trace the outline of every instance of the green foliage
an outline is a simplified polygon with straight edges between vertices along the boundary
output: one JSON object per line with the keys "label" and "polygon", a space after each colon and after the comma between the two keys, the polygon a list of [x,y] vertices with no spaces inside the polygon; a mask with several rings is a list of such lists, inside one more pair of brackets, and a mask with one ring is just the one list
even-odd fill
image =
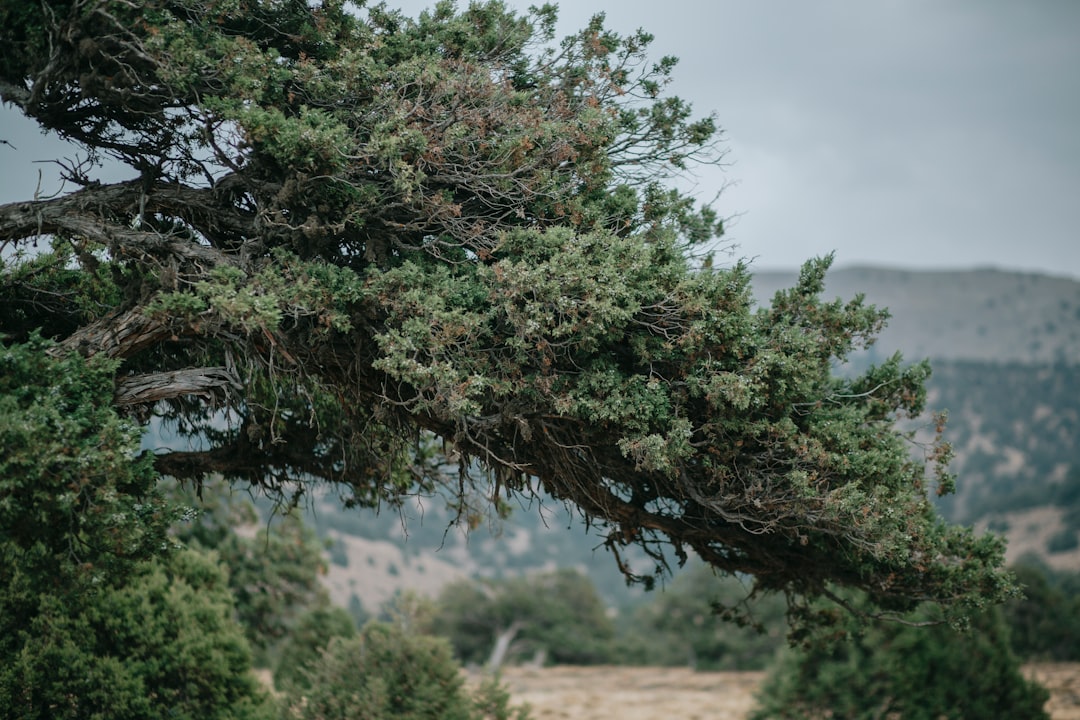
{"label": "green foliage", "polygon": [[250,503],[234,503],[225,489],[218,488],[213,492],[204,494],[207,500],[188,498],[203,510],[195,521],[177,527],[176,538],[193,546],[214,550],[228,569],[228,585],[235,599],[236,615],[255,654],[256,666],[272,666],[274,650],[306,612],[327,606],[328,599],[319,579],[326,571],[322,545],[297,513],[289,513],[248,536],[237,533],[234,527],[242,523],[250,526],[258,520]]}
{"label": "green foliage", "polygon": [[[273,706],[251,671],[251,656],[242,631],[233,618],[233,607],[224,574],[213,558],[186,551],[175,551],[163,560],[141,562],[120,584],[110,580],[81,586],[77,592],[53,593],[34,591],[41,578],[18,571],[0,593],[0,715],[12,719],[81,718],[185,718],[190,720],[274,718]],[[14,557],[9,544],[4,543],[5,561]]]}
{"label": "green foliage", "polygon": [[[0,520],[7,552],[17,553],[22,566],[40,574],[46,582],[75,575],[88,579],[121,572],[129,563],[161,553],[167,548],[166,530],[177,515],[155,492],[156,475],[148,458],[137,458],[138,428],[119,417],[111,404],[115,363],[102,358],[86,360],[74,354],[56,358],[47,353],[54,344],[33,337],[29,343],[0,346]],[[8,571],[0,565],[0,579],[7,579]]]}
{"label": "green foliage", "polygon": [[1046,690],[1021,676],[1018,661],[1009,648],[1006,626],[998,609],[974,616],[969,630],[958,631],[943,623],[929,627],[913,627],[890,622],[859,629],[852,638],[843,633],[819,637],[802,648],[791,650],[770,672],[758,695],[759,707],[752,716],[755,720],[778,718],[858,718],[901,717],[913,720],[990,720],[1004,717],[1036,720],[1049,718],[1042,708],[1049,696]]}
{"label": "green foliage", "polygon": [[34,338],[27,344],[10,344],[0,349],[0,521],[4,531],[0,544],[0,715],[13,718],[270,718],[265,696],[250,671],[250,650],[235,620],[225,576],[212,559],[176,549],[167,535],[169,525],[181,516],[155,492],[156,475],[147,459],[136,458],[139,442],[136,427],[120,418],[111,404],[116,363],[101,357],[86,360],[75,354],[52,357],[53,344]]}
{"label": "green foliage", "polygon": [[[776,596],[748,598],[748,581],[730,577],[719,579],[707,565],[697,563],[680,571],[669,586],[657,591],[619,623],[619,662],[631,665],[687,665],[699,670],[763,670],[774,660],[779,649],[785,645],[787,626],[783,599]],[[745,619],[740,625],[731,621],[733,617]]]}
{"label": "green foliage", "polygon": [[1015,654],[1027,661],[1046,661],[1069,662],[1080,661],[1080,573],[1055,572],[1030,559],[1012,567],[1024,592],[1024,597],[1011,600],[1004,605],[1003,610],[1010,632],[1010,641]]}
{"label": "green foliage", "polygon": [[311,687],[311,673],[322,653],[333,638],[351,638],[357,633],[351,614],[340,608],[324,605],[310,609],[298,618],[281,645],[274,672],[275,687],[282,692],[302,693]]}
{"label": "green foliage", "polygon": [[[926,497],[932,483],[949,492],[948,447],[936,440],[923,461],[895,422],[921,411],[928,368],[893,358],[854,377],[836,377],[832,368],[873,339],[888,315],[856,298],[848,302],[821,298],[830,258],[808,261],[795,287],[777,294],[770,309],[754,308],[747,266],[697,269],[692,246],[717,240],[724,230],[716,210],[669,186],[688,169],[722,161],[717,124],[667,92],[676,61],[648,59],[649,33],[617,34],[599,16],[560,43],[553,42],[554,7],[517,14],[501,3],[441,4],[414,21],[380,6],[355,14],[347,4],[240,0],[155,3],[90,0],[3,10],[0,26],[0,95],[47,128],[84,146],[90,160],[67,171],[77,193],[0,207],[0,241],[16,250],[0,279],[0,331],[9,345],[40,334],[58,343],[54,354],[110,357],[114,393],[84,398],[88,408],[112,404],[143,423],[156,413],[192,442],[187,450],[163,449],[148,460],[158,473],[197,485],[215,475],[290,498],[329,481],[347,506],[396,505],[411,493],[448,490],[467,519],[476,517],[465,498],[488,487],[497,514],[512,495],[536,495],[573,505],[598,532],[628,579],[649,582],[691,551],[722,572],[753,575],[762,589],[784,592],[796,606],[827,593],[831,583],[864,589],[892,610],[933,598],[958,615],[1011,594],[1000,542],[940,522]],[[268,619],[280,603],[244,578],[255,557],[245,548],[223,547],[258,643],[281,636]],[[90,176],[102,154],[125,162],[135,179],[95,185]],[[657,572],[641,573],[624,561],[628,546],[649,553]],[[25,250],[45,234],[59,239],[40,260]],[[302,559],[303,542],[280,552]]]}
{"label": "green foliage", "polygon": [[448,585],[439,596],[434,627],[449,640],[458,658],[467,663],[482,664],[489,660],[499,634],[512,631],[513,642],[508,655],[509,660],[529,660],[539,653],[552,663],[582,665],[613,662],[615,629],[589,578],[573,570],[560,570],[526,577],[497,581],[462,581]]}
{"label": "green foliage", "polygon": [[507,696],[495,686],[487,685],[474,697],[465,689],[462,675],[445,640],[408,631],[398,624],[371,622],[353,639],[335,638],[315,663],[311,675],[313,687],[302,695],[292,693],[286,697],[290,707],[289,717],[308,719],[329,718],[376,720],[500,720],[513,717],[525,720],[525,712],[509,709]]}

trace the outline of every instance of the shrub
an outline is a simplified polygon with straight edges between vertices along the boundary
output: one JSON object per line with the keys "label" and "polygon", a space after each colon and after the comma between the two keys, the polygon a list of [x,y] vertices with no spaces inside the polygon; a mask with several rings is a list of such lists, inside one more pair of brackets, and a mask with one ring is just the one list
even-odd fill
{"label": "shrub", "polygon": [[1055,661],[1080,661],[1080,595],[1076,591],[1080,573],[1054,572],[1034,558],[1027,558],[1012,568],[1024,590],[1024,597],[1011,600],[1003,606],[1009,628],[1012,649],[1022,660]]}
{"label": "shrub", "polygon": [[1022,678],[1017,660],[1010,649],[1001,612],[995,609],[976,616],[969,631],[957,631],[944,624],[927,627],[914,627],[893,622],[871,626],[852,638],[840,636],[816,640],[806,648],[791,651],[772,669],[760,691],[753,720],[809,718],[903,718],[907,720],[998,720],[1005,717],[1015,720],[1036,720],[1049,718],[1042,708],[1049,695],[1044,688]]}
{"label": "shrub", "polygon": [[341,608],[324,605],[309,610],[298,618],[296,624],[281,645],[274,673],[274,682],[277,689],[282,691],[294,689],[300,691],[308,690],[311,686],[310,670],[314,667],[323,652],[333,638],[350,638],[356,635],[356,628],[349,612]]}
{"label": "shrub", "polygon": [[[123,584],[61,595],[41,594],[21,629],[8,628],[0,661],[0,717],[25,719],[79,718],[209,720],[269,720],[274,708],[251,671],[251,654],[241,628],[236,623],[224,573],[212,559],[191,551],[179,551],[164,560],[143,562]],[[18,583],[0,593],[0,619],[11,609],[6,597],[18,591]]]}
{"label": "shrub", "polygon": [[[764,670],[784,645],[787,628],[784,599],[776,594],[747,598],[748,582],[735,577],[718,577],[711,567],[703,563],[696,563],[681,572],[670,586],[653,594],[651,601],[637,608],[621,627],[622,659],[631,664],[654,665],[687,665],[700,670]],[[744,612],[746,623],[740,625],[732,619],[740,617],[739,612]],[[737,612],[724,613],[728,608]]]}
{"label": "shrub", "polygon": [[505,720],[512,718],[526,720],[525,711],[510,709],[507,694],[491,683],[485,684],[475,696],[467,692],[460,668],[454,660],[449,645],[444,639],[409,632],[399,623],[370,622],[355,638],[334,638],[309,672],[311,687],[304,698],[295,690],[287,695],[288,716],[305,720],[322,720],[328,718],[344,720]]}
{"label": "shrub", "polygon": [[463,662],[480,664],[489,660],[498,637],[505,632],[512,640],[508,658],[521,660],[540,655],[557,664],[596,664],[614,661],[614,625],[607,615],[604,604],[589,578],[574,570],[566,569],[518,578],[485,582],[461,581],[447,586],[439,596],[435,626],[449,638],[457,655]]}

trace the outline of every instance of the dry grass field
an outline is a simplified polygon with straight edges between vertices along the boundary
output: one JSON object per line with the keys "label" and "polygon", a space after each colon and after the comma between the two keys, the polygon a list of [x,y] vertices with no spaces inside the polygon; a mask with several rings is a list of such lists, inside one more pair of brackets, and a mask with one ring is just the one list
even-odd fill
{"label": "dry grass field", "polygon": [[[698,673],[678,668],[574,667],[562,666],[542,669],[521,667],[505,669],[502,679],[511,692],[515,703],[529,703],[533,720],[657,720],[671,718],[686,720],[744,720],[754,705],[754,693],[765,674],[753,672]],[[1026,674],[1037,679],[1052,692],[1047,708],[1053,720],[1080,720],[1080,664],[1040,664],[1025,667]]]}

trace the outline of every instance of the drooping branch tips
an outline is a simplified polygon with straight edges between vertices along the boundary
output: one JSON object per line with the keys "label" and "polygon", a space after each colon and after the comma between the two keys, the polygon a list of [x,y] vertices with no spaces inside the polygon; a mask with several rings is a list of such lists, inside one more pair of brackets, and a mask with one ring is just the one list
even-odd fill
{"label": "drooping branch tips", "polygon": [[[353,15],[340,3],[79,0],[0,7],[0,94],[46,127],[82,145],[92,158],[114,157],[131,167],[131,181],[103,185],[81,176],[82,189],[55,198],[0,206],[0,242],[11,248],[0,276],[0,328],[4,343],[22,343],[37,332],[55,341],[52,354],[102,355],[117,360],[113,403],[140,422],[155,414],[200,441],[197,450],[159,454],[157,471],[194,481],[211,472],[283,493],[328,480],[350,505],[375,505],[444,485],[462,504],[473,502],[468,481],[485,472],[496,493],[539,493],[570,503],[607,531],[607,545],[621,558],[627,546],[641,547],[660,565],[693,551],[721,571],[753,574],[763,588],[810,597],[827,595],[833,583],[860,588],[893,609],[928,599],[961,608],[1008,592],[999,543],[940,523],[923,489],[948,453],[916,458],[895,420],[921,410],[926,367],[892,360],[853,378],[837,377],[834,364],[873,340],[888,315],[860,300],[827,302],[820,297],[830,258],[808,262],[798,284],[764,309],[754,307],[746,265],[698,269],[690,249],[722,234],[718,212],[671,186],[678,173],[724,160],[718,125],[666,91],[674,60],[648,61],[648,33],[620,36],[597,19],[561,43],[552,42],[553,8],[519,16],[494,1],[460,10],[445,2],[415,21],[376,6]],[[448,477],[443,443],[453,448],[459,471]],[[48,251],[19,252],[44,238]]]}

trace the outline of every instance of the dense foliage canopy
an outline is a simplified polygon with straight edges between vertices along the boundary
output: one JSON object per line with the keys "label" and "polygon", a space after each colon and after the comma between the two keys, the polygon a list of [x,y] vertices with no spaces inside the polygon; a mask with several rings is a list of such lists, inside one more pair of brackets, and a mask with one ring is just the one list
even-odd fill
{"label": "dense foliage canopy", "polygon": [[[947,493],[947,449],[937,441],[919,450],[894,422],[922,411],[927,367],[892,360],[852,378],[836,377],[834,365],[877,333],[887,315],[863,303],[821,300],[828,259],[808,262],[796,287],[777,295],[768,310],[753,307],[747,266],[715,267],[693,257],[723,230],[715,212],[672,188],[680,173],[722,159],[717,126],[665,91],[675,60],[646,61],[648,34],[617,35],[599,17],[561,43],[553,40],[555,9],[547,5],[520,17],[496,1],[459,9],[445,1],[413,21],[381,6],[295,0],[48,0],[0,5],[0,96],[44,127],[80,145],[84,154],[64,161],[65,193],[0,206],[0,331],[6,346],[51,339],[51,357],[87,356],[109,371],[111,406],[141,424],[156,416],[192,441],[182,450],[160,448],[151,459],[157,473],[197,484],[212,472],[277,493],[293,493],[325,480],[351,505],[374,506],[443,484],[466,505],[476,488],[500,498],[534,491],[570,504],[605,530],[608,549],[642,546],[661,566],[692,551],[719,570],[754,574],[762,587],[813,598],[835,583],[863,588],[889,610],[928,599],[959,608],[1008,593],[999,542],[939,522],[926,496],[934,480]],[[132,180],[102,184],[93,175],[105,157],[127,164]],[[3,486],[0,512],[19,500]],[[17,389],[5,388],[4,405],[21,402]]]}

